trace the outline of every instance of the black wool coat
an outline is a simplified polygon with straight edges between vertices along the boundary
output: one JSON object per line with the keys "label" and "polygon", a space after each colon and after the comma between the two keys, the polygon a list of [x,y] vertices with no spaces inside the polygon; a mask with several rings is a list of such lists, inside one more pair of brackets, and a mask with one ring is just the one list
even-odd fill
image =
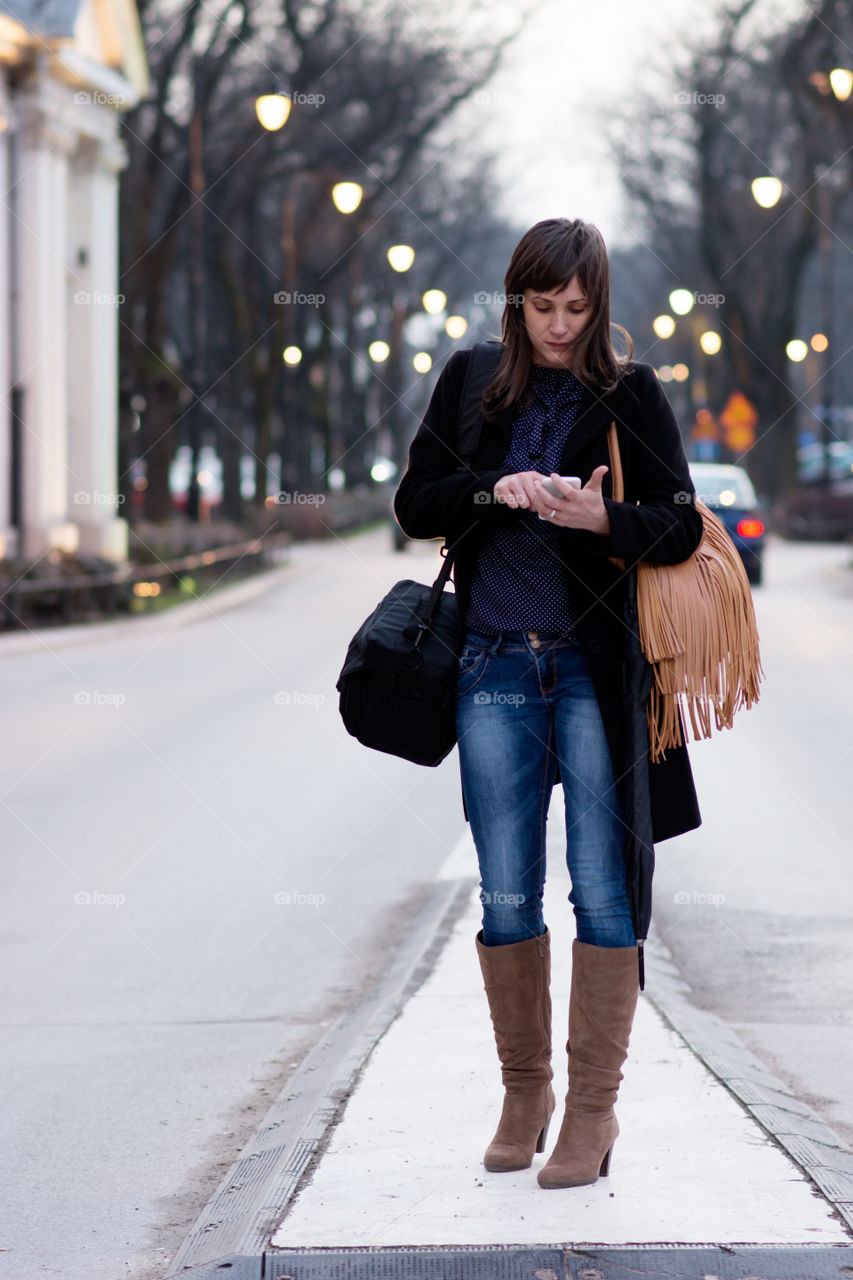
{"label": "black wool coat", "polygon": [[[702,525],[676,419],[652,367],[638,362],[628,368],[612,391],[603,395],[586,388],[560,460],[559,475],[577,475],[585,485],[597,466],[609,466],[601,489],[612,527],[609,536],[563,528],[561,560],[568,577],[577,637],[585,655],[599,704],[617,778],[623,790],[626,773],[623,744],[625,713],[621,694],[620,665],[624,636],[624,575],[607,557],[622,557],[628,567],[637,562],[676,563],[688,558],[700,543]],[[510,410],[483,424],[478,449],[469,466],[461,463],[455,451],[456,424],[469,350],[456,351],[439,377],[422,423],[410,447],[408,465],[394,498],[394,513],[404,533],[417,540],[442,538],[455,545],[453,574],[459,607],[461,640],[478,551],[491,530],[517,519],[520,512],[492,499],[495,482],[511,470],[501,466],[510,442],[515,413]],[[686,746],[669,751],[663,761],[648,766],[655,842],[698,828],[701,821]],[[625,502],[613,501],[607,441],[608,425],[616,421],[624,479]]]}

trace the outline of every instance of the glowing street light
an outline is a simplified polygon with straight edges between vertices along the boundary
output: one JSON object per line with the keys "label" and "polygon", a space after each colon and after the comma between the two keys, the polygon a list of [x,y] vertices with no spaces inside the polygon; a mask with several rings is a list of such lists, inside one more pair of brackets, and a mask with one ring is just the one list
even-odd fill
{"label": "glowing street light", "polygon": [[836,68],[829,72],[829,82],[833,93],[838,101],[847,101],[853,91],[853,72],[845,68]]}
{"label": "glowing street light", "polygon": [[689,367],[683,363],[679,363],[674,366],[673,365],[672,374],[673,379],[678,382],[685,382],[689,377]]}
{"label": "glowing street light", "polygon": [[371,359],[377,363],[381,363],[387,360],[390,355],[390,347],[388,343],[382,340],[376,340],[371,342],[368,348],[368,353]]}
{"label": "glowing street light", "polygon": [[813,350],[820,353],[828,350],[829,342],[827,336],[822,333],[815,333],[810,340],[810,344]]}
{"label": "glowing street light", "polygon": [[751,184],[752,195],[758,205],[763,208],[773,208],[781,198],[783,187],[782,181],[772,175],[756,177]]}
{"label": "glowing street light", "polygon": [[415,354],[412,363],[416,372],[424,374],[430,371],[432,364],[432,359],[429,353],[421,351]]}
{"label": "glowing street light", "polygon": [[331,196],[336,209],[343,214],[350,214],[358,208],[363,198],[363,189],[361,185],[355,182],[339,182],[333,186]]}
{"label": "glowing street light", "polygon": [[668,314],[662,314],[655,318],[652,325],[654,333],[661,339],[667,339],[672,336],[675,331],[676,325],[674,318]]}
{"label": "glowing street light", "polygon": [[262,95],[256,98],[255,106],[258,119],[261,125],[268,131],[276,131],[282,128],[289,118],[291,107],[291,99],[285,92]]}
{"label": "glowing street light", "polygon": [[676,315],[683,316],[688,314],[692,309],[694,305],[694,294],[685,289],[676,289],[669,294],[669,304],[672,310]]}
{"label": "glowing street light", "polygon": [[465,317],[458,315],[448,316],[445,322],[445,331],[450,338],[454,339],[458,339],[464,336],[468,327],[468,323]]}
{"label": "glowing street light", "polygon": [[445,293],[438,289],[431,289],[424,293],[422,299],[422,303],[425,310],[430,314],[438,314],[444,310],[447,302],[447,297]]}
{"label": "glowing street light", "polygon": [[290,367],[295,367],[302,361],[302,351],[298,346],[292,345],[285,348],[283,352],[283,362]]}
{"label": "glowing street light", "polygon": [[397,272],[402,273],[410,269],[415,259],[415,249],[408,245],[401,244],[392,246],[387,250],[387,257],[390,265]]}
{"label": "glowing street light", "polygon": [[712,355],[716,354],[720,351],[722,343],[721,337],[717,332],[709,330],[701,334],[699,338],[699,343],[703,352],[708,355]]}
{"label": "glowing street light", "polygon": [[789,360],[796,363],[802,362],[806,357],[808,353],[808,346],[803,340],[795,339],[788,342],[786,346],[786,354]]}

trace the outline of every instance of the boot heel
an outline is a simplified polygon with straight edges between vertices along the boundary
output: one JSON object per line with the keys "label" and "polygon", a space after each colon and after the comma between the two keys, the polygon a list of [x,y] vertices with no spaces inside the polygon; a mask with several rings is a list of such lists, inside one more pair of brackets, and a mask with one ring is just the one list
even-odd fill
{"label": "boot heel", "polygon": [[607,1177],[609,1173],[614,1142],[605,1154],[600,1167],[599,1174],[600,1177]]}
{"label": "boot heel", "polygon": [[549,1116],[539,1135],[535,1149],[535,1154],[540,1154],[544,1152],[546,1144],[548,1131],[550,1125],[551,1117]]}

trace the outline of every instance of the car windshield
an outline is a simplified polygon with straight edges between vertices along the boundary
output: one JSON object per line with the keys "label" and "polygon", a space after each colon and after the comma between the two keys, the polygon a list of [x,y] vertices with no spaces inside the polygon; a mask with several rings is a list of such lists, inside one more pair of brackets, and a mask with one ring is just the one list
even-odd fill
{"label": "car windshield", "polygon": [[692,479],[697,492],[697,498],[710,508],[750,508],[756,505],[756,495],[748,475],[742,468],[732,467],[704,466],[700,464],[690,468]]}

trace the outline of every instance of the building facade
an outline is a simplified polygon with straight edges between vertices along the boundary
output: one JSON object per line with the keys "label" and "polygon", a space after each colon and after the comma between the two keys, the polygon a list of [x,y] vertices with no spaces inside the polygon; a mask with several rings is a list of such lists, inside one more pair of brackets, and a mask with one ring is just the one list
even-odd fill
{"label": "building facade", "polygon": [[120,138],[120,117],[148,92],[147,68],[138,16],[131,0],[0,0],[0,239],[0,556],[34,560],[54,549],[96,553],[118,561],[127,555],[127,530],[117,490],[118,332],[122,302],[118,266],[118,185],[126,154]]}

